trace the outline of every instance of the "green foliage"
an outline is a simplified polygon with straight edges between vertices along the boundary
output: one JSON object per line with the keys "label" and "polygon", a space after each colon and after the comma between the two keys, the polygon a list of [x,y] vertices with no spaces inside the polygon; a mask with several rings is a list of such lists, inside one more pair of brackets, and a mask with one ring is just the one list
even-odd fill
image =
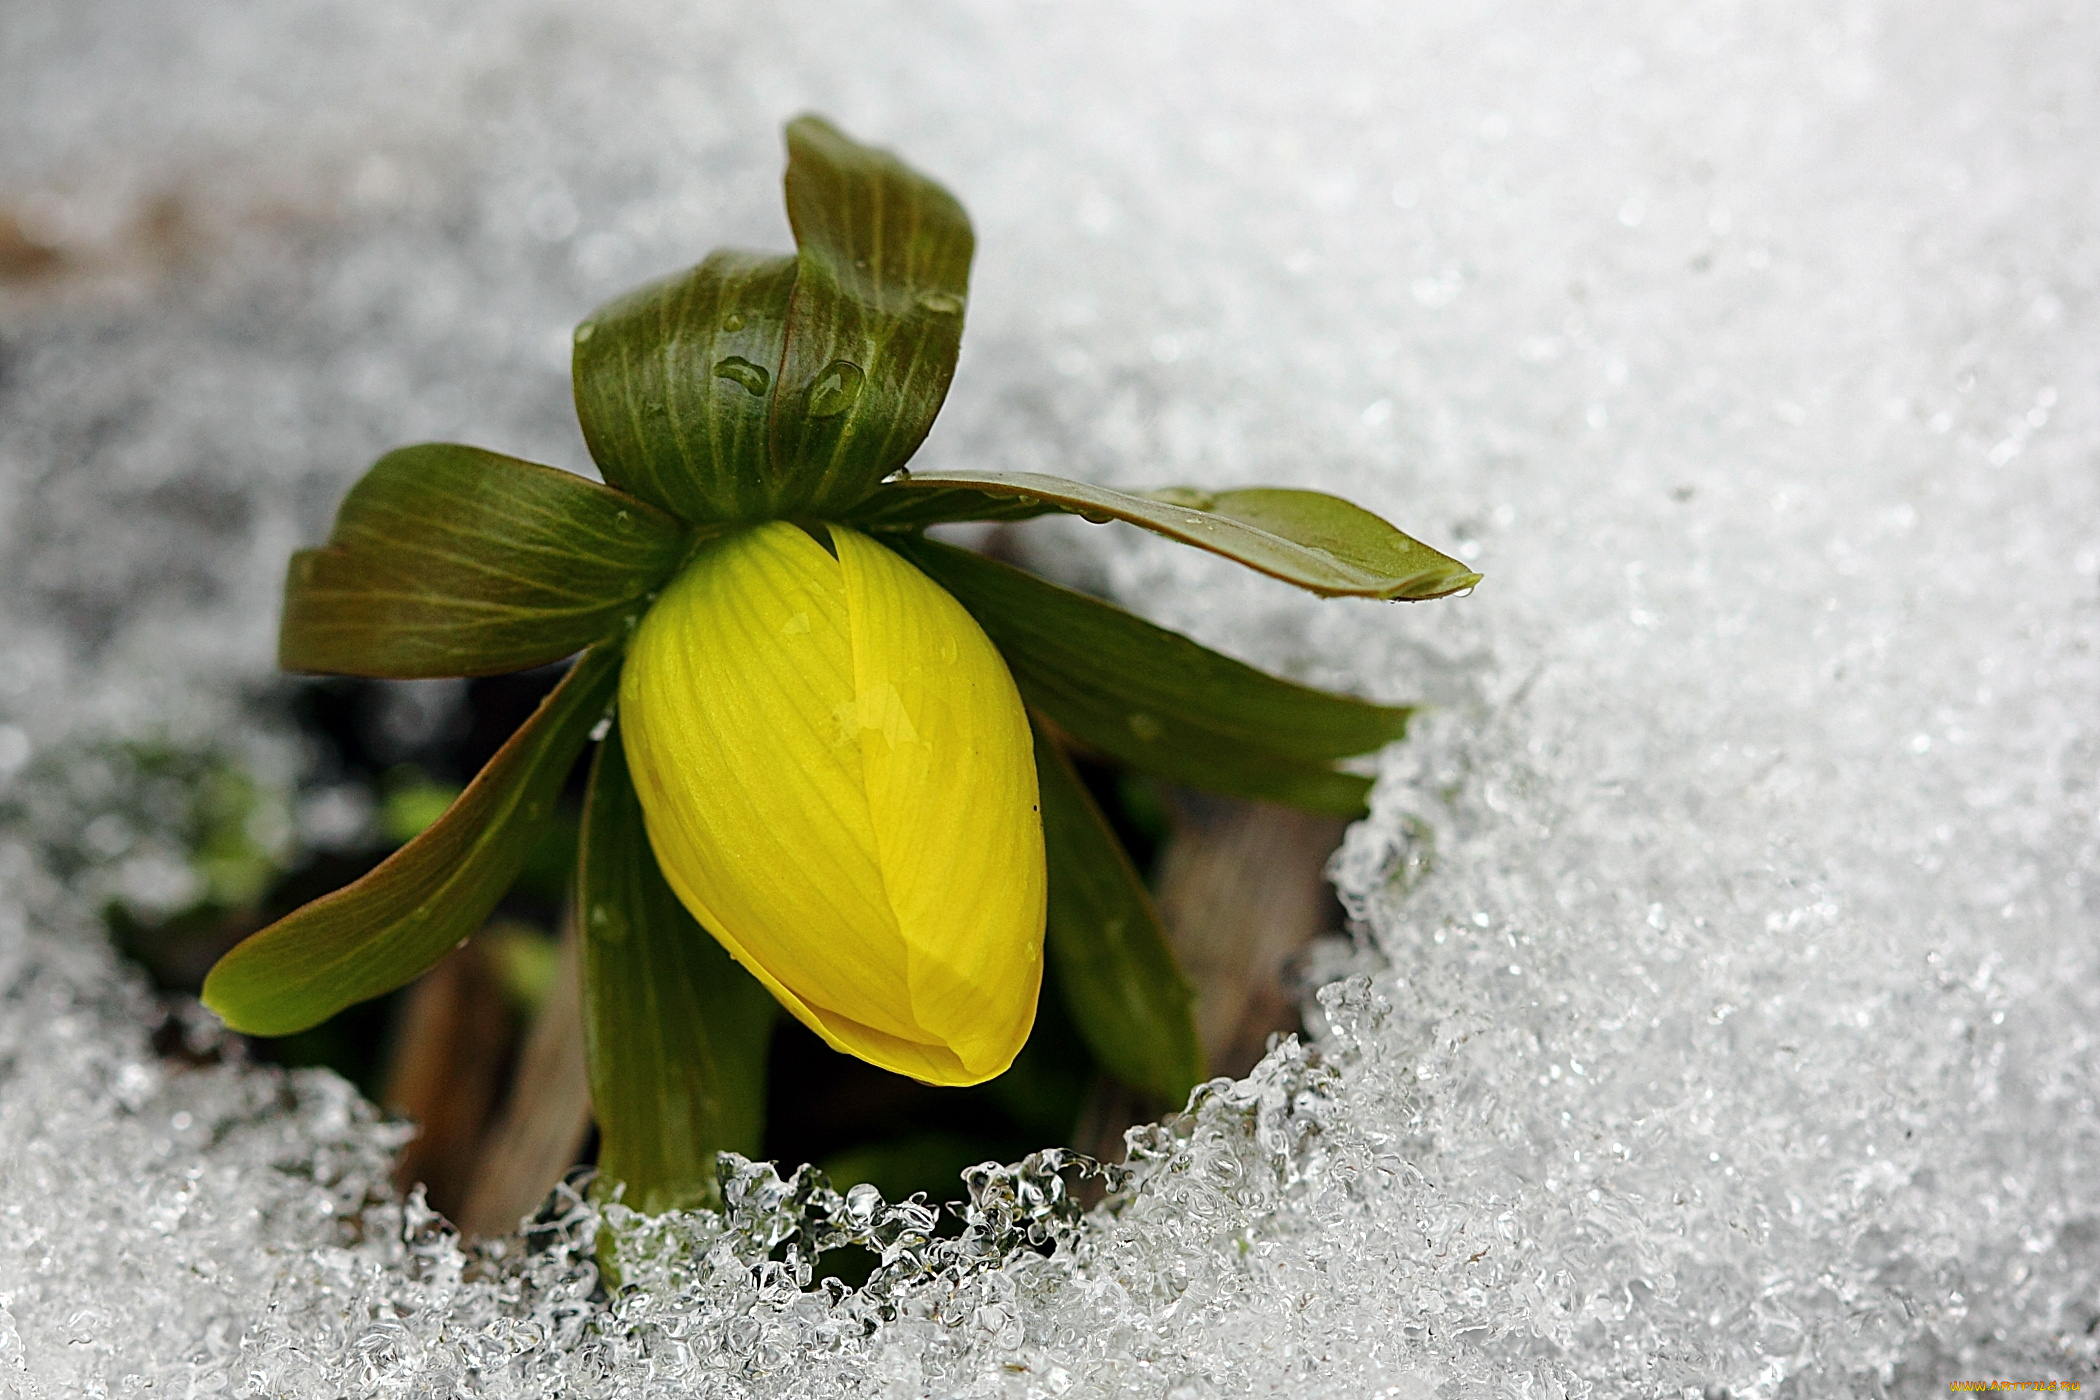
{"label": "green foliage", "polygon": [[576,910],[583,938],[586,1043],[593,1105],[600,1129],[600,1190],[623,1186],[626,1205],[648,1213],[716,1203],[716,1153],[758,1154],[762,1124],[767,1036],[777,1009],[771,997],[689,914],[666,883],[653,857],[617,730],[598,748],[586,801]]}
{"label": "green foliage", "polygon": [[1331,767],[1336,759],[1371,751],[1403,736],[1410,711],[1323,692],[1267,675],[1112,606],[1053,585],[991,559],[922,539],[902,539],[891,544],[956,596],[973,613],[1004,655],[1027,702],[1075,741],[1139,770],[1191,786],[1343,816],[1361,813],[1369,780]]}
{"label": "green foliage", "polygon": [[1050,878],[1046,948],[1074,1021],[1099,1064],[1119,1078],[1171,1104],[1180,1104],[1204,1075],[1191,998],[1144,885],[1105,818],[1063,754],[1037,727],[1034,742]]}
{"label": "green foliage", "polygon": [[854,143],[819,118],[803,117],[788,126],[787,204],[799,252],[792,258],[718,251],[698,267],[608,303],[577,329],[574,356],[575,400],[587,443],[607,480],[694,522],[752,522],[804,514],[834,517],[866,496],[917,449],[945,398],[959,348],[973,240],[966,215],[950,194],[886,153]]}
{"label": "green foliage", "polygon": [[769,518],[784,494],[769,461],[769,437],[786,340],[786,320],[798,270],[795,258],[724,250],[711,254],[700,266],[625,295],[594,312],[575,332],[572,361],[576,407],[586,441],[607,482],[690,520],[756,520]]}
{"label": "green foliage", "polygon": [[478,929],[519,873],[535,839],[553,814],[554,801],[577,755],[611,703],[619,675],[620,648],[609,643],[588,652],[438,821],[357,882],[312,903],[241,943],[221,960],[204,983],[203,1000],[237,1030],[279,1036],[313,1026],[342,1008],[405,984]]}
{"label": "green foliage", "polygon": [[414,767],[405,765],[389,772],[378,815],[379,832],[384,839],[396,846],[407,844],[437,822],[463,790],[459,785],[430,779]]}
{"label": "green foliage", "polygon": [[[1213,493],[1183,486],[1136,495],[1038,473],[960,472],[913,476],[891,486],[887,499],[865,508],[871,526],[920,526],[946,520],[1007,519],[1053,511],[1079,515],[1098,524],[1117,519],[1205,550],[1320,595],[1417,601],[1442,597],[1475,586],[1481,575],[1402,533],[1372,513],[1325,493],[1284,488],[1251,488]],[[925,509],[912,509],[919,498],[929,503]]]}
{"label": "green foliage", "polygon": [[834,513],[859,501],[915,453],[944,401],[958,355],[974,240],[965,212],[949,193],[884,152],[859,145],[819,118],[802,117],[788,126],[787,206],[798,247],[798,274],[780,383],[800,412],[776,413],[772,442],[775,468],[799,483],[810,513]]}
{"label": "green foliage", "polygon": [[329,545],[292,556],[280,642],[280,662],[287,670],[398,678],[496,674],[555,662],[614,632],[668,578],[687,548],[686,531],[672,518],[643,502],[568,473],[469,447],[428,443],[389,453],[352,489],[340,510]]}

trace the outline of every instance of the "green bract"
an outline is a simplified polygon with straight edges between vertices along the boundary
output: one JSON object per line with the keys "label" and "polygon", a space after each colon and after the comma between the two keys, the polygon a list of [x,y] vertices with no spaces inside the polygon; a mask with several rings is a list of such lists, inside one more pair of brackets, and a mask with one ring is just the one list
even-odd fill
{"label": "green bract", "polygon": [[[1069,514],[1132,523],[1323,595],[1426,600],[1470,588],[1478,575],[1344,500],[1287,489],[1114,491],[1039,474],[902,474],[949,391],[964,319],[973,236],[961,205],[932,181],[810,116],[788,126],[787,203],[798,250],[792,257],[728,251],[602,307],[575,331],[574,392],[585,440],[607,484],[466,446],[418,445],[385,456],[345,498],[330,542],[291,561],[280,652],[287,669],[380,677],[486,675],[583,655],[541,707],[439,820],[369,875],[247,939],[213,969],[204,997],[237,1030],[283,1035],[410,981],[481,924],[505,892],[580,753],[600,739],[585,809],[577,891],[592,1092],[602,1135],[601,1179],[646,1211],[711,1200],[717,1150],[756,1151],[771,997],[693,919],[691,897],[667,884],[612,714],[629,640],[658,594],[711,539],[785,519],[832,541],[826,522],[880,542],[957,599],[1001,655],[1031,719],[1047,882],[1047,957],[1094,1058],[1118,1078],[1173,1099],[1203,1076],[1187,989],[1142,882],[1059,745],[1064,742],[1173,782],[1344,815],[1361,811],[1368,781],[1336,764],[1402,736],[1409,711],[1309,689],[1266,675],[1108,605],[921,536],[932,523]],[[1027,768],[1026,742],[1002,779]],[[866,653],[894,670],[908,655]],[[823,956],[813,943],[781,965]]]}

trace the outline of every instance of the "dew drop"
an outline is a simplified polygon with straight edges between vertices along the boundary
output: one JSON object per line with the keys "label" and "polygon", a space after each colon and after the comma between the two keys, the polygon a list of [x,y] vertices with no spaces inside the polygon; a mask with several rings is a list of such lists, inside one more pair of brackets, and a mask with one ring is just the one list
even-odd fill
{"label": "dew drop", "polygon": [[860,367],[845,359],[832,362],[821,372],[808,391],[807,410],[811,417],[822,418],[837,416],[852,407],[863,387],[865,376]]}
{"label": "dew drop", "polygon": [[933,313],[944,315],[958,314],[964,307],[964,298],[951,292],[932,290],[919,292],[915,298],[919,306]]}
{"label": "dew drop", "polygon": [[1099,525],[1109,523],[1115,519],[1113,515],[1096,509],[1082,508],[1079,512],[1080,517],[1086,522]]}
{"label": "dew drop", "polygon": [[731,313],[724,320],[722,324],[722,331],[732,333],[742,330],[745,325],[745,318],[739,313]]}
{"label": "dew drop", "polygon": [[631,533],[636,529],[632,513],[624,508],[615,512],[614,521],[615,529],[621,533]]}
{"label": "dew drop", "polygon": [[737,385],[754,395],[764,396],[770,384],[770,376],[765,369],[741,357],[729,355],[714,366],[713,373],[716,378],[727,380]]}
{"label": "dew drop", "polygon": [[580,345],[591,339],[596,329],[595,323],[585,322],[578,325],[573,332],[573,343]]}
{"label": "dew drop", "polygon": [[881,479],[881,484],[894,484],[909,480],[910,474],[908,468],[899,466]]}

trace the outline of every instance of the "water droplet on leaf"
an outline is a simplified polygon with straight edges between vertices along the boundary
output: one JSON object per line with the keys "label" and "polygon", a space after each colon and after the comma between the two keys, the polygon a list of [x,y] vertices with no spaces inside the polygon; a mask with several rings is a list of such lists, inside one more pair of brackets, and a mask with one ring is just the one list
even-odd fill
{"label": "water droplet on leaf", "polygon": [[1105,524],[1117,518],[1111,514],[1094,508],[1082,508],[1078,513],[1082,519],[1089,523],[1096,524]]}
{"label": "water droplet on leaf", "polygon": [[860,367],[847,360],[837,360],[826,366],[808,390],[807,411],[811,417],[820,418],[838,416],[853,406],[864,384],[865,376]]}
{"label": "water droplet on leaf", "polygon": [[633,517],[630,511],[622,509],[615,512],[614,521],[616,530],[622,533],[632,533],[635,528]]}
{"label": "water droplet on leaf", "polygon": [[573,332],[574,343],[581,345],[589,340],[596,331],[596,323],[586,322],[578,325]]}
{"label": "water droplet on leaf", "polygon": [[964,299],[959,295],[945,291],[932,290],[919,292],[915,299],[918,305],[935,314],[950,315],[958,313],[963,309]]}
{"label": "water droplet on leaf", "polygon": [[739,313],[732,313],[723,320],[722,330],[726,332],[737,332],[744,328],[745,318]]}
{"label": "water droplet on leaf", "polygon": [[731,356],[723,359],[714,366],[714,377],[734,383],[754,395],[763,397],[770,384],[770,376],[765,369],[741,357]]}

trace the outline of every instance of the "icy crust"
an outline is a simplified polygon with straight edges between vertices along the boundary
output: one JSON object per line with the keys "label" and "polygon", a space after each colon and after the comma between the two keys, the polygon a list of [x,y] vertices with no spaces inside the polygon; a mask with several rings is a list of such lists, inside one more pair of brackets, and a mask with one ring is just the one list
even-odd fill
{"label": "icy crust", "polygon": [[[0,1247],[0,1376],[17,1394],[983,1396],[1306,1394],[1498,1393],[1527,1387],[1536,1366],[1498,1354],[1507,1319],[1449,1314],[1444,1298],[1466,1273],[1465,1234],[1388,1133],[1360,1120],[1405,1094],[1381,1050],[1386,1006],[1361,976],[1327,987],[1328,1052],[1285,1043],[1246,1080],[1205,1085],[1182,1120],[1133,1133],[1130,1165],[1107,1169],[1059,1150],[971,1171],[957,1222],[918,1199],[890,1205],[865,1184],[839,1194],[808,1168],[783,1181],[771,1165],[724,1159],[726,1210],[643,1219],[615,1204],[602,1216],[567,1187],[517,1237],[469,1248],[419,1201],[386,1198],[387,1154],[402,1139],[335,1077],[217,1064],[227,1051],[208,1017],[177,1012],[148,1043],[156,1007],[89,953],[74,964],[44,948],[10,968],[9,1037],[0,1124],[18,1146],[4,1158],[7,1226]],[[850,1244],[880,1260],[863,1289],[814,1279],[819,1256]],[[1070,1190],[1091,1179],[1111,1189],[1105,1205],[1083,1212]]]}
{"label": "icy crust", "polygon": [[[1962,1376],[2092,1377],[2100,1350],[2100,1184],[2096,1182],[2091,979],[2013,971],[2003,941],[1917,936],[1932,900],[1902,912],[1845,906],[1861,879],[1834,840],[1820,869],[1709,837],[1691,851],[1659,839],[1683,798],[1636,769],[1606,769],[1599,725],[1576,696],[1543,683],[1476,734],[1454,741],[1448,720],[1392,761],[1377,820],[1353,829],[1333,868],[1350,911],[1382,930],[1392,963],[1385,1050],[1404,1069],[1408,1160],[1442,1187],[1454,1222],[1505,1228],[1469,1275],[1481,1325],[1508,1328],[1610,1395],[1700,1379],[1736,1394],[1929,1393]],[[1635,888],[1598,881],[1597,870],[1644,867]],[[1610,800],[1580,793],[1574,773],[1588,768]],[[1554,752],[1554,771],[1517,757]],[[1521,867],[1507,857],[1519,842],[1534,848]]]}
{"label": "icy crust", "polygon": [[[1429,946],[1453,951],[1442,973],[1425,957],[1414,978],[1346,976],[1321,991],[1322,1050],[1285,1043],[1244,1081],[1205,1085],[1182,1120],[1133,1133],[1131,1167],[1101,1171],[1058,1151],[969,1174],[959,1236],[928,1206],[727,1159],[728,1211],[642,1219],[561,1193],[519,1237],[469,1250],[428,1210],[384,1198],[387,1152],[401,1139],[335,1078],[225,1066],[209,1019],[177,1014],[147,1043],[155,1007],[88,956],[22,958],[14,968],[5,1024],[39,1031],[10,1037],[0,1125],[9,1135],[0,1259],[0,1372],[21,1394],[1019,1396],[1783,1394],[1940,1391],[1937,1373],[2090,1367],[2089,1317],[2062,1304],[2092,1296],[2097,1257],[2090,1212],[2024,1211],[2007,1195],[2069,1199],[2091,1138],[2047,1144],[2050,1127],[1982,1109],[1955,1141],[1910,1138],[1927,1112],[1807,1143],[1802,1128],[1842,1123],[1857,1105],[1831,1082],[1838,1104],[1773,1101],[1747,1130],[1720,1122],[1746,1094],[1665,1095],[1644,1112],[1594,1098],[1642,1069],[1578,1059],[1581,991],[1461,1011],[1410,988],[1466,980],[1484,950],[1471,917]],[[1975,1094],[1984,1068],[1973,1051],[1868,1093]],[[1363,835],[1340,858],[1386,889],[1420,853]],[[872,1250],[881,1263],[862,1290],[812,1279],[817,1256],[845,1244]],[[1972,1131],[2044,1166],[2013,1190],[1959,1145]],[[1512,1064],[1532,1069],[1557,1052],[1517,1119],[1496,1103]],[[1091,1174],[1108,1177],[1108,1202],[1082,1213],[1068,1189]],[[600,1276],[599,1233],[610,1228],[619,1286]],[[1896,1072],[1871,1054],[1826,1080]],[[1938,1193],[1951,1186],[1979,1204],[1959,1210]],[[1987,1021],[1987,997],[1954,998]]]}
{"label": "icy crust", "polygon": [[164,1010],[111,967],[98,929],[75,927],[76,944],[15,938],[0,953],[0,1280],[0,1393],[23,1396],[222,1394],[240,1377],[243,1348],[283,1281],[288,1253],[348,1245],[370,1229],[365,1213],[388,1198],[390,1154],[405,1139],[338,1077],[320,1071],[287,1075],[219,1064],[217,1018]]}

